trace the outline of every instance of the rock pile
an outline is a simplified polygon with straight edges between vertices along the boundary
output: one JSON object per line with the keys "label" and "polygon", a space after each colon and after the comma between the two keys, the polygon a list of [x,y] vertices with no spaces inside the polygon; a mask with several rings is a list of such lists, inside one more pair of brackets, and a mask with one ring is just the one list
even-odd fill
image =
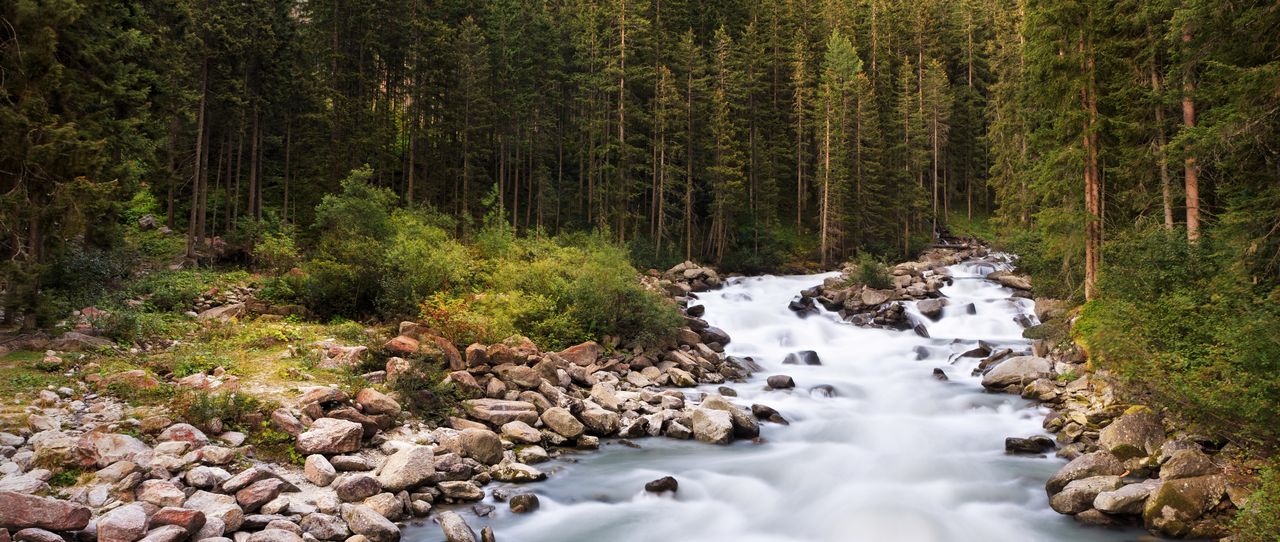
{"label": "rock pile", "polygon": [[[1072,460],[1045,483],[1052,509],[1090,525],[1118,525],[1139,523],[1155,535],[1180,538],[1216,538],[1227,535],[1226,528],[1242,492],[1228,480],[1216,456],[1222,444],[1200,437],[1178,433],[1161,415],[1144,406],[1126,404],[1120,401],[1105,372],[1089,372],[1083,352],[1072,344],[1053,349],[1038,339],[1031,349],[1040,356],[1006,350],[981,352],[987,355],[977,370],[986,389],[1015,394],[1043,403],[1052,410],[1043,421],[1044,430],[1056,434],[1055,441],[1042,436],[1007,438],[1006,449],[1011,453],[1043,453],[1058,447],[1056,454]],[[1046,320],[1065,318],[1059,301],[1037,299],[1037,315]],[[998,272],[992,280],[1019,291],[1030,292],[1030,283],[1024,277]]]}

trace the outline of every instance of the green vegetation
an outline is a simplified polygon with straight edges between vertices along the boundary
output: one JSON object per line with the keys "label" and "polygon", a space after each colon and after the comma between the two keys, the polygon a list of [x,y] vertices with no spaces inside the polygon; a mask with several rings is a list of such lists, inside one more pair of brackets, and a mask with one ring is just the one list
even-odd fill
{"label": "green vegetation", "polygon": [[1247,504],[1237,516],[1233,524],[1233,529],[1236,534],[1235,538],[1241,542],[1280,542],[1280,507],[1280,462],[1273,461],[1271,465],[1263,469],[1253,493],[1249,495]]}
{"label": "green vegetation", "polygon": [[851,277],[858,283],[872,288],[883,289],[893,288],[893,283],[892,278],[887,268],[884,264],[867,253],[862,253],[856,261],[856,272]]}

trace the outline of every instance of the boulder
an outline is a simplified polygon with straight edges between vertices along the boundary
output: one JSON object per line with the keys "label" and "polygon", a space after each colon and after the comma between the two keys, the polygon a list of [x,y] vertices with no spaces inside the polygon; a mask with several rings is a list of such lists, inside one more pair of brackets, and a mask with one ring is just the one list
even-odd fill
{"label": "boulder", "polygon": [[568,439],[575,439],[585,431],[585,426],[567,410],[561,407],[552,407],[543,412],[541,418],[544,425],[559,435]]}
{"label": "boulder", "polygon": [[1210,475],[1165,481],[1147,499],[1143,509],[1144,526],[1151,532],[1164,536],[1180,538],[1188,535],[1196,521],[1219,504],[1226,490],[1226,478],[1221,475]]}
{"label": "boulder", "polygon": [[860,299],[863,305],[873,307],[880,305],[887,302],[893,298],[895,294],[893,290],[888,290],[869,288],[864,288],[860,295]]}
{"label": "boulder", "polygon": [[175,484],[169,480],[153,479],[144,481],[136,490],[136,498],[140,501],[152,504],[158,507],[179,506],[185,501],[187,495]]}
{"label": "boulder", "polygon": [[1121,460],[1152,455],[1159,451],[1161,445],[1164,441],[1164,430],[1159,418],[1155,413],[1143,406],[1133,409],[1112,421],[1112,423],[1100,431],[1098,443],[1101,448],[1110,452]]}
{"label": "boulder", "polygon": [[197,428],[189,424],[183,423],[179,423],[170,426],[160,433],[157,438],[158,441],[172,441],[191,442],[194,448],[198,448],[203,446],[209,442],[208,437],[201,431]]}
{"label": "boulder", "polygon": [[729,412],[704,408],[696,408],[691,416],[692,430],[695,438],[699,441],[716,444],[729,444],[733,439],[734,430],[731,416]]}
{"label": "boulder", "polygon": [[381,492],[382,488],[376,479],[370,476],[362,474],[355,474],[353,475],[347,475],[343,478],[338,480],[334,488],[339,499],[344,502],[353,502],[360,501],[377,494]]}
{"label": "boulder", "polygon": [[1122,483],[1120,477],[1108,475],[1084,478],[1073,481],[1064,486],[1063,490],[1054,495],[1050,499],[1050,507],[1061,514],[1074,515],[1092,508],[1095,498],[1101,493],[1115,490],[1120,487]]}
{"label": "boulder", "polygon": [[322,513],[312,513],[303,518],[299,525],[303,532],[312,536],[319,540],[334,542],[344,541],[350,536],[350,532],[345,521],[338,517]]}
{"label": "boulder", "polygon": [[150,522],[152,527],[171,525],[180,527],[189,535],[193,535],[201,530],[206,523],[206,515],[201,511],[177,507],[163,507],[152,516]]}
{"label": "boulder", "polygon": [[255,532],[248,537],[247,542],[303,542],[303,538],[299,535],[289,530],[277,528],[268,528],[261,531]]}
{"label": "boulder", "polygon": [[35,496],[7,491],[0,491],[0,528],[16,529],[37,528],[53,531],[63,531],[84,529],[88,524],[91,516],[90,509],[81,505],[53,498]]}
{"label": "boulder", "polygon": [[[66,542],[61,536],[47,530],[36,528],[26,528],[13,533],[12,538],[13,542]],[[5,532],[3,538],[6,540],[10,539],[9,534]]]}
{"label": "boulder", "polygon": [[593,341],[588,341],[568,348],[558,353],[561,358],[573,364],[584,367],[591,365],[603,354],[604,350],[602,346]]}
{"label": "boulder", "polygon": [[377,415],[385,414],[393,417],[399,415],[402,410],[401,405],[389,396],[378,391],[372,388],[365,388],[356,393],[355,402],[362,407],[364,414]]}
{"label": "boulder", "polygon": [[1126,470],[1122,463],[1108,452],[1100,451],[1082,455],[1074,459],[1064,466],[1046,482],[1046,491],[1051,496],[1057,494],[1068,484],[1073,481],[1094,476],[1117,476],[1125,474]]}
{"label": "boulder", "polygon": [[505,424],[501,427],[502,435],[515,443],[528,444],[536,444],[541,442],[542,437],[541,432],[526,423],[519,421],[514,421]]}
{"label": "boulder", "polygon": [[767,386],[771,389],[791,389],[795,387],[795,383],[791,376],[785,375],[772,375],[767,378]]}
{"label": "boulder", "polygon": [[701,331],[700,336],[704,343],[716,343],[723,346],[729,344],[731,339],[727,333],[717,327],[711,326]]}
{"label": "boulder", "polygon": [[996,365],[983,376],[982,385],[988,389],[1002,390],[1007,388],[1014,387],[1021,390],[1023,386],[1040,378],[1046,378],[1052,376],[1052,364],[1047,358],[1034,356],[1017,356],[1008,358]]}
{"label": "boulder", "polygon": [[734,431],[734,438],[751,439],[759,437],[759,424],[752,414],[733,404],[723,397],[718,395],[710,395],[701,403],[700,407],[705,408],[724,411],[730,413]]}
{"label": "boulder", "polygon": [[267,478],[253,483],[236,492],[236,499],[241,508],[247,512],[252,512],[257,510],[267,503],[278,497],[288,484],[279,478]]}
{"label": "boulder", "polygon": [[304,464],[304,474],[308,481],[317,486],[322,487],[326,487],[331,484],[336,477],[336,470],[330,462],[323,455],[317,454],[312,454],[307,457]]}
{"label": "boulder", "polygon": [[368,506],[358,505],[343,505],[342,510],[342,516],[347,523],[348,527],[354,534],[364,536],[369,542],[397,542],[401,535],[400,529],[392,522]]}
{"label": "boulder", "polygon": [[766,405],[758,404],[753,404],[751,407],[752,413],[757,419],[779,424],[784,425],[789,425],[789,422],[774,409]]}
{"label": "boulder", "polygon": [[510,510],[514,513],[520,514],[534,511],[540,507],[540,501],[536,494],[526,492],[513,495],[509,498],[508,502]]}
{"label": "boulder", "polygon": [[942,315],[943,309],[948,303],[945,298],[922,299],[916,303],[917,310],[924,316],[933,320],[938,320]]}
{"label": "boulder", "polygon": [[99,468],[106,467],[118,461],[128,461],[141,465],[148,465],[154,452],[151,448],[137,438],[128,435],[93,431],[84,435],[77,444],[77,451],[85,465],[95,465]]}
{"label": "boulder", "polygon": [[148,519],[146,508],[141,504],[135,503],[116,508],[97,519],[98,542],[134,542],[144,537],[147,533]]}
{"label": "boulder", "polygon": [[646,483],[644,487],[645,491],[652,493],[659,493],[670,492],[675,493],[678,489],[678,481],[674,478],[670,476],[666,476]]}
{"label": "boulder", "polygon": [[1093,507],[1097,510],[1111,514],[1141,514],[1147,497],[1161,486],[1161,481],[1157,479],[1151,479],[1139,483],[1127,485],[1113,491],[1109,491],[1098,494],[1093,501]]}
{"label": "boulder", "polygon": [[244,523],[244,512],[240,508],[233,496],[213,493],[201,490],[194,493],[184,502],[183,507],[189,509],[197,510],[205,514],[207,522],[218,520],[224,525],[226,532],[232,532],[238,529]]}
{"label": "boulder", "polygon": [[1161,479],[1166,481],[1170,480],[1218,474],[1221,470],[1207,455],[1197,449],[1176,450],[1161,467],[1159,474]]}
{"label": "boulder", "polygon": [[501,461],[503,456],[503,445],[498,435],[492,431],[481,429],[469,428],[459,432],[460,442],[464,455],[488,465],[492,465]]}
{"label": "boulder", "polygon": [[445,497],[459,501],[478,501],[484,499],[484,491],[476,483],[465,480],[459,481],[448,481],[440,482],[437,486]]}
{"label": "boulder", "polygon": [[996,282],[1002,286],[1017,290],[1031,291],[1032,287],[1029,277],[1020,276],[1008,271],[999,271],[989,274],[984,278]]}
{"label": "boulder", "polygon": [[805,350],[787,354],[782,363],[788,365],[804,365],[817,366],[822,365],[820,358],[815,351],[809,350]]}
{"label": "boulder", "polygon": [[589,433],[596,436],[609,436],[617,432],[621,424],[621,417],[615,412],[597,407],[592,407],[584,410],[581,415],[581,421]]}
{"label": "boulder", "polygon": [[414,446],[404,447],[387,458],[377,473],[377,480],[385,491],[396,492],[415,488],[429,481],[435,473],[434,464],[434,451],[430,446]]}
{"label": "boulder", "polygon": [[358,451],[364,431],[362,425],[355,422],[333,418],[320,418],[314,422],[308,430],[298,435],[296,447],[298,452],[304,454],[337,454]]}
{"label": "boulder", "polygon": [[437,519],[443,532],[446,542],[477,542],[477,538],[475,533],[462,516],[455,512],[451,511],[440,512]]}
{"label": "boulder", "polygon": [[489,423],[495,426],[499,426],[512,421],[522,421],[531,425],[535,424],[539,418],[535,405],[525,401],[516,401],[484,398],[463,401],[463,408],[471,418]]}
{"label": "boulder", "polygon": [[500,482],[517,483],[523,483],[539,481],[546,479],[546,474],[531,466],[516,462],[504,461],[492,468],[489,472],[492,479]]}
{"label": "boulder", "polygon": [[205,310],[198,314],[197,319],[200,321],[213,321],[228,322],[235,318],[238,318],[244,315],[246,311],[246,305],[242,303],[231,304],[212,308]]}
{"label": "boulder", "polygon": [[1015,454],[1041,454],[1053,449],[1055,446],[1053,439],[1040,435],[1027,438],[1010,437],[1005,439],[1005,447],[1006,453]]}

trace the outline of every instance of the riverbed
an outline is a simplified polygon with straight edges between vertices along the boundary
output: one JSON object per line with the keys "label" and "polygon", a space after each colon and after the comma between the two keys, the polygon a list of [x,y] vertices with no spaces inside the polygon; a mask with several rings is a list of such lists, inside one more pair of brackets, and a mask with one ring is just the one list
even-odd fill
{"label": "riverbed", "polygon": [[[801,319],[786,306],[796,294],[834,274],[732,278],[722,289],[700,294],[707,321],[733,337],[726,353],[753,358],[763,369],[745,383],[731,384],[738,404],[766,403],[792,422],[788,425],[762,423],[762,443],[740,441],[726,447],[662,438],[637,439],[638,449],[607,440],[598,452],[571,453],[537,467],[551,474],[548,481],[521,487],[539,495],[543,506],[532,514],[516,515],[490,497],[484,502],[497,506],[491,517],[477,518],[468,506],[458,508],[473,526],[492,525],[500,542],[646,542],[650,541],[753,542],[937,542],[1132,541],[1142,532],[1087,528],[1049,509],[1043,484],[1065,461],[1054,457],[1006,455],[1004,437],[1044,434],[1040,426],[1045,410],[1016,396],[986,393],[972,372],[981,358],[959,356],[981,342],[1027,350],[1018,316],[1034,320],[1031,300],[1011,298],[1012,291],[980,278],[993,269],[990,264],[963,263],[949,268],[955,281],[941,290],[949,302],[939,320],[927,319],[910,307],[908,313],[927,327],[929,338],[913,332],[856,327],[825,311]],[[670,474],[681,484],[675,497],[644,493],[644,483]],[[405,540],[428,542],[443,539],[438,526],[428,521],[405,531]],[[821,366],[783,365],[786,354],[802,350],[817,352]],[[790,374],[797,384],[794,390],[766,390],[764,380],[771,374]],[[949,380],[935,379],[933,369],[941,368]],[[703,386],[700,391],[715,393],[717,386]]]}

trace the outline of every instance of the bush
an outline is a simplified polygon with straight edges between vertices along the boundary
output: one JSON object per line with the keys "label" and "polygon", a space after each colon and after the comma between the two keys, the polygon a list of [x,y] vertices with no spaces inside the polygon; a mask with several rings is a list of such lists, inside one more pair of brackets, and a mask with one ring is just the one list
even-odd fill
{"label": "bush", "polygon": [[1132,385],[1152,394],[1156,400],[1236,442],[1274,448],[1280,441],[1280,415],[1275,408],[1280,398],[1280,291],[1256,291],[1253,282],[1233,264],[1234,255],[1219,252],[1212,239],[1206,238],[1196,245],[1189,245],[1184,238],[1156,230],[1136,233],[1110,243],[1100,283],[1102,296],[1086,305],[1073,333],[1089,352],[1091,360],[1120,374]]}
{"label": "bush", "polygon": [[444,374],[438,371],[424,372],[410,371],[391,382],[391,386],[403,402],[405,408],[415,415],[430,423],[436,424],[441,423],[456,412],[462,400],[467,399],[460,389],[452,384],[444,382]]}
{"label": "bush", "polygon": [[198,427],[208,428],[213,420],[220,420],[226,429],[247,429],[251,426],[247,422],[263,418],[270,414],[271,406],[253,396],[241,393],[231,392],[212,393],[201,391],[192,391],[184,394],[178,398],[175,410],[183,420]]}
{"label": "bush", "polygon": [[854,277],[857,282],[871,288],[882,289],[888,289],[893,288],[893,281],[885,265],[867,253],[863,253],[858,256],[856,267],[857,267]]}
{"label": "bush", "polygon": [[444,230],[430,223],[430,219],[421,212],[399,211],[392,216],[393,234],[386,247],[380,274],[378,305],[379,313],[386,317],[399,317],[412,315],[420,302],[431,294],[465,284],[474,265],[466,248],[456,241]]}
{"label": "bush", "polygon": [[101,330],[104,336],[122,344],[139,343],[182,335],[194,329],[194,325],[179,315],[171,313],[160,313],[121,307],[109,311],[105,317],[95,321],[95,325]]}
{"label": "bush", "polygon": [[300,254],[295,244],[293,237],[284,233],[267,233],[253,246],[252,255],[255,263],[261,268],[276,274],[284,273],[297,265],[300,260]]}
{"label": "bush", "polygon": [[1280,542],[1280,461],[1273,461],[1273,464],[1263,470],[1259,478],[1259,484],[1253,493],[1249,496],[1247,505],[1238,512],[1232,526],[1238,542]]}

